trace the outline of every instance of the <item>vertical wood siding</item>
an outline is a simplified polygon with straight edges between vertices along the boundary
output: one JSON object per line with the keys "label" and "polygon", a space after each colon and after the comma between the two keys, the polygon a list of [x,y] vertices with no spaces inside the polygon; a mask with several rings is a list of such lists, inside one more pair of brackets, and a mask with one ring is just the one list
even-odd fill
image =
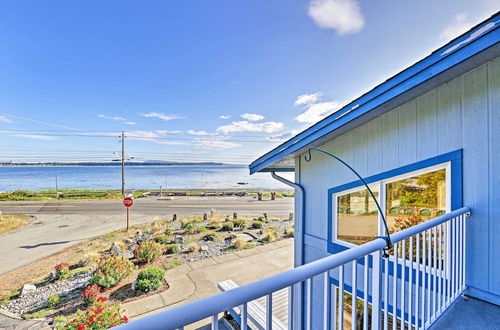
{"label": "vertical wood siding", "polygon": [[[320,146],[339,156],[349,163],[365,177],[462,148],[463,152],[463,197],[464,205],[471,207],[474,212],[468,223],[467,285],[500,296],[500,192],[500,57],[489,62],[352,130]],[[300,183],[306,190],[305,238],[304,255],[307,263],[322,255],[318,250],[318,240],[327,240],[327,189],[355,180],[354,175],[336,161],[315,151],[311,163],[301,161]],[[314,246],[307,242],[316,242]]]}

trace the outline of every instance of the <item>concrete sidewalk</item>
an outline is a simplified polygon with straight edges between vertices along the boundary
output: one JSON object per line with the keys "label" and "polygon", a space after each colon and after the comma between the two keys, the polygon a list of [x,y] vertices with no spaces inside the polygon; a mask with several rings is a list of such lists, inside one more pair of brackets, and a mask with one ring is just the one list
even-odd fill
{"label": "concrete sidewalk", "polygon": [[[293,268],[293,239],[286,239],[251,249],[239,251],[213,258],[185,264],[167,272],[166,277],[170,287],[167,291],[138,300],[123,304],[123,308],[127,309],[128,315],[133,319],[144,317],[174,307],[219,293],[216,283],[230,278],[240,285],[246,284]],[[208,322],[201,320],[188,328],[199,328]]]}

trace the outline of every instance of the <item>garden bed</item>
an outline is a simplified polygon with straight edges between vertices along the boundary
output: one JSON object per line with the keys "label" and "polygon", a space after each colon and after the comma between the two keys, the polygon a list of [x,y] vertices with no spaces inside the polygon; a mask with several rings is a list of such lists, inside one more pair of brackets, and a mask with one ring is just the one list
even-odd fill
{"label": "garden bed", "polygon": [[[27,318],[32,318],[65,316],[78,314],[80,318],[85,317],[77,310],[93,310],[95,301],[99,297],[103,302],[97,304],[107,304],[103,310],[118,310],[118,304],[146,297],[167,290],[169,270],[183,263],[219,256],[235,250],[248,249],[287,237],[293,237],[293,220],[268,219],[263,216],[256,219],[243,219],[235,216],[231,218],[214,216],[190,217],[186,219],[162,220],[146,225],[137,226],[128,231],[116,231],[69,248],[59,253],[22,268],[0,276],[0,282],[5,296],[2,304],[4,309]],[[20,293],[21,286],[30,283],[35,287],[24,287],[24,293]],[[12,287],[20,289],[10,294],[5,294]],[[65,319],[61,324],[70,320]]]}

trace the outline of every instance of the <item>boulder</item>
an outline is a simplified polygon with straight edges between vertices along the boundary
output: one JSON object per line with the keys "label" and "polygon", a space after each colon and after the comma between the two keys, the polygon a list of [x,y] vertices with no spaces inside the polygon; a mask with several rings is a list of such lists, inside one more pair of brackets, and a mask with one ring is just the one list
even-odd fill
{"label": "boulder", "polygon": [[123,257],[126,259],[130,259],[133,257],[133,253],[131,251],[124,249],[121,248],[118,242],[113,242],[110,248],[107,253],[110,255],[114,256]]}
{"label": "boulder", "polygon": [[27,294],[35,292],[37,288],[36,287],[36,286],[31,284],[27,284],[25,285],[24,285],[21,292],[21,296],[23,296]]}
{"label": "boulder", "polygon": [[182,235],[175,235],[174,239],[174,243],[177,244],[181,244],[183,243],[183,239]]}
{"label": "boulder", "polygon": [[250,235],[245,233],[241,234],[236,235],[237,238],[241,238],[242,239],[246,242],[252,241],[255,238]]}
{"label": "boulder", "polygon": [[203,252],[203,251],[208,252],[208,246],[203,245],[203,246],[200,247],[200,251]]}
{"label": "boulder", "polygon": [[140,243],[149,241],[153,239],[153,234],[147,231],[141,232],[142,231],[138,231],[137,233],[136,231],[135,241],[136,243]]}

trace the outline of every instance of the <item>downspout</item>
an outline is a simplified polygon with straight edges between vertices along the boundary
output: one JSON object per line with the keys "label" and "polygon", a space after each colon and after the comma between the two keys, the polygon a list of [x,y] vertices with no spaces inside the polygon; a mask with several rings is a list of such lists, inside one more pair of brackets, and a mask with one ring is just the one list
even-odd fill
{"label": "downspout", "polygon": [[295,200],[299,202],[298,208],[300,211],[300,218],[296,221],[295,226],[295,232],[300,232],[300,240],[299,244],[300,251],[299,255],[295,255],[294,262],[294,267],[299,267],[297,266],[303,265],[304,261],[303,253],[304,247],[303,243],[304,241],[304,231],[305,209],[305,192],[303,187],[299,184],[290,181],[278,175],[274,172],[271,172],[271,176],[275,179],[295,189],[295,193],[299,194],[298,198]]}
{"label": "downspout", "polygon": [[[294,266],[296,267],[304,264],[304,241],[305,207],[305,190],[301,185],[290,181],[278,175],[274,172],[271,172],[271,176],[278,181],[293,188],[294,188],[296,196],[295,201],[299,203],[298,207],[301,213],[296,212],[295,219],[295,233],[300,233],[298,241],[295,235],[294,254]],[[301,283],[293,289],[292,307],[294,312],[293,325],[303,325],[304,320],[303,316],[304,307],[303,303],[304,291],[304,287]],[[300,213],[300,218],[296,216]],[[292,327],[293,328],[303,328],[301,327]]]}

